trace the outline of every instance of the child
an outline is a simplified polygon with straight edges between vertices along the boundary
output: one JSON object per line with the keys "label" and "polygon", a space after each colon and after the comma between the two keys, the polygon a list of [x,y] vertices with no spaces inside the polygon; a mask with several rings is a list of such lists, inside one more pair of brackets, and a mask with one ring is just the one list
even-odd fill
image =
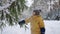
{"label": "child", "polygon": [[45,34],[45,28],[43,20],[41,16],[40,15],[41,10],[35,10],[34,9],[33,14],[30,18],[23,20],[20,22],[19,23],[19,24],[23,23],[21,24],[25,23],[26,23],[26,24],[30,22],[31,24],[30,23],[31,27],[31,34]]}

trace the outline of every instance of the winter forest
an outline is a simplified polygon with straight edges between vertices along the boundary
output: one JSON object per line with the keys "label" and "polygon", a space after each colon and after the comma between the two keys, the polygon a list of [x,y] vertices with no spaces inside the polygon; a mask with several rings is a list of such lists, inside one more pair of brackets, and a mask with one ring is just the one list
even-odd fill
{"label": "winter forest", "polygon": [[[60,33],[59,29],[60,29],[59,25],[60,27],[60,0],[0,0],[0,34],[25,34],[26,33],[27,34],[29,33],[30,34],[30,24],[29,26],[30,22],[28,25],[24,24],[23,25],[18,25],[18,22],[22,20],[31,16],[34,9],[35,10],[42,10],[40,14],[42,17],[46,26],[45,28],[47,29],[45,34],[58,34]],[[19,27],[21,26],[22,28]],[[50,22],[51,22],[51,23],[50,24]],[[55,26],[56,26],[56,27],[55,28]],[[20,30],[20,31],[19,32],[19,30]],[[21,32],[21,30],[22,30],[22,31]],[[10,31],[10,32],[9,33],[9,31]],[[17,33],[17,31],[18,31],[18,32]],[[25,32],[25,31],[26,31],[27,32]],[[47,33],[47,32],[48,32],[49,33]],[[23,33],[23,32],[24,32],[24,33]]]}

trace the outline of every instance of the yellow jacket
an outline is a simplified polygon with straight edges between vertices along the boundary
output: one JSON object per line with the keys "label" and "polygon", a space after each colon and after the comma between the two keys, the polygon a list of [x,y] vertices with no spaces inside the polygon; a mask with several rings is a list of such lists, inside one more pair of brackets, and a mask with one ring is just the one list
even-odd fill
{"label": "yellow jacket", "polygon": [[44,23],[42,18],[40,17],[42,16],[38,16],[34,15],[35,16],[32,16],[29,18],[25,20],[26,24],[30,22],[31,24],[30,23],[31,27],[31,34],[41,34],[40,29],[41,27],[42,29],[44,27]]}

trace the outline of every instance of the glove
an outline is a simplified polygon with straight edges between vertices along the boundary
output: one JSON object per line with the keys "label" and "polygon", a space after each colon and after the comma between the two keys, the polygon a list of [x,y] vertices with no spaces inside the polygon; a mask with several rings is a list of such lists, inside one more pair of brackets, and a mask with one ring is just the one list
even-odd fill
{"label": "glove", "polygon": [[41,28],[41,34],[45,34],[45,28]]}
{"label": "glove", "polygon": [[23,20],[18,23],[20,25],[25,24],[25,20]]}

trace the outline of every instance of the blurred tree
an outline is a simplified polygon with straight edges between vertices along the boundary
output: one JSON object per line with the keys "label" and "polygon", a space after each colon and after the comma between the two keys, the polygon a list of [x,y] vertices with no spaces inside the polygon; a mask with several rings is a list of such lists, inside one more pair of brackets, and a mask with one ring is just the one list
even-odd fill
{"label": "blurred tree", "polygon": [[[9,5],[10,3],[10,6],[6,8],[5,8],[2,10],[0,10],[0,22],[4,24],[4,25],[2,25],[2,26],[7,25],[6,24],[13,26],[11,25],[17,24],[19,17],[21,14],[22,11],[23,13],[23,10],[28,8],[26,5],[26,1],[24,0],[16,0],[12,2],[12,0],[10,0]],[[6,12],[6,10],[7,10],[7,11]],[[6,22],[3,22],[4,21]],[[0,25],[1,27],[1,24]]]}

